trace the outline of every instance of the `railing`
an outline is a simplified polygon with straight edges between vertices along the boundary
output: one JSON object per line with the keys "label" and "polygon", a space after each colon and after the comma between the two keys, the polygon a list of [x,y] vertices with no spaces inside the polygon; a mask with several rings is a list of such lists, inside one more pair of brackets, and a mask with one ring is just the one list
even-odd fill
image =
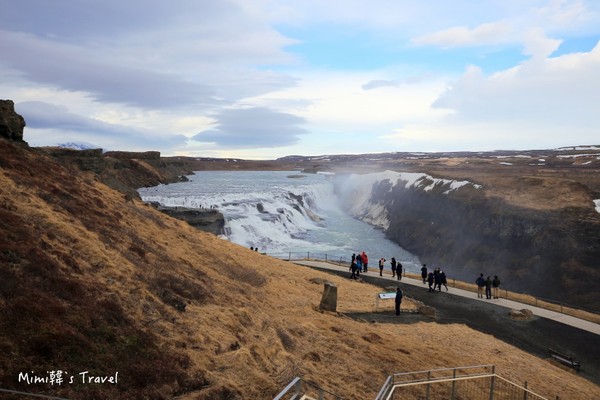
{"label": "railing", "polygon": [[526,382],[522,387],[499,376],[495,373],[495,366],[491,365],[476,366],[433,370],[395,374],[389,376],[375,400],[390,400],[395,398],[433,400],[437,399],[504,400],[547,400],[547,399],[529,390]]}
{"label": "railing", "polygon": [[327,399],[338,400],[342,398],[325,390],[313,383],[302,379],[296,376],[288,386],[273,399],[276,400],[325,400]]}
{"label": "railing", "polygon": [[[598,312],[571,305],[562,301],[540,298],[527,294],[508,291],[507,289],[500,289],[500,297],[513,300],[525,304],[527,304],[572,316],[596,323],[600,323],[600,316]],[[289,261],[311,260],[316,261],[322,261],[338,265],[350,265],[350,258],[346,255],[334,255],[325,253],[311,252],[294,252],[262,253],[272,257]],[[404,276],[414,277],[416,279],[421,279],[417,267],[408,263],[404,263]],[[452,287],[457,287],[457,280],[453,278],[448,278],[448,284]],[[378,269],[377,263],[369,265],[373,270]],[[476,292],[474,285],[472,290],[461,286],[462,289]],[[387,264],[385,271],[389,271],[389,267]]]}
{"label": "railing", "polygon": [[289,252],[269,253],[265,253],[268,255],[277,258],[290,261],[307,260],[323,261],[340,265],[347,263],[349,266],[350,260],[347,256],[339,255],[333,255],[325,253],[310,252],[306,252]]}

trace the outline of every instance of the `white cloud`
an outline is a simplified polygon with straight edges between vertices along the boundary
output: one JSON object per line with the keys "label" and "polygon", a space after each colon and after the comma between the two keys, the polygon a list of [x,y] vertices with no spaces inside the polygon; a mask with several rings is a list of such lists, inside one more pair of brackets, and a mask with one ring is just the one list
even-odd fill
{"label": "white cloud", "polygon": [[108,123],[97,119],[79,115],[71,112],[64,106],[35,101],[16,103],[15,108],[26,120],[26,140],[32,145],[50,145],[55,143],[68,141],[77,142],[86,141],[91,142],[105,149],[115,150],[114,143],[119,143],[123,150],[153,150],[159,146],[165,150],[184,145],[187,140],[185,136],[168,132],[159,132],[128,126]]}
{"label": "white cloud", "polygon": [[506,22],[501,21],[499,22],[485,23],[471,29],[465,26],[458,26],[424,35],[413,39],[412,42],[417,45],[432,45],[439,46],[443,48],[449,48],[467,46],[478,46],[501,43],[505,42],[512,35],[512,27]]}

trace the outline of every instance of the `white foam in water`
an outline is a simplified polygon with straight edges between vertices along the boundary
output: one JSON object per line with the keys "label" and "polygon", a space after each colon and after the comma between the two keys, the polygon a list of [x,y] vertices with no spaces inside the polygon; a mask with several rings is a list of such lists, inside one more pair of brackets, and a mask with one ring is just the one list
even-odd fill
{"label": "white foam in water", "polygon": [[[382,232],[348,214],[343,207],[352,204],[368,204],[371,188],[367,185],[356,185],[354,189],[353,202],[340,201],[330,177],[322,174],[309,174],[301,178],[289,178],[298,172],[280,171],[234,171],[203,171],[189,177],[191,181],[142,189],[138,190],[144,201],[155,201],[167,206],[181,206],[195,208],[217,207],[225,216],[226,239],[246,247],[252,246],[270,254],[293,252],[307,252],[325,254],[333,258],[348,260],[353,252],[366,251],[371,260],[370,265],[376,268],[378,258],[383,257],[389,260],[393,256],[404,264],[409,271],[417,271],[419,263],[417,258],[386,238]],[[371,224],[381,226],[381,221],[386,220],[384,208],[380,207],[373,214]]]}

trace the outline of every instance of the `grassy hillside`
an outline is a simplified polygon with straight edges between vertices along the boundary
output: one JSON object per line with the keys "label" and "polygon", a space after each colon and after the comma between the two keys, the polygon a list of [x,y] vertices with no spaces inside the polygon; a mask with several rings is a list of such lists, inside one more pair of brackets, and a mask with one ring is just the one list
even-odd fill
{"label": "grassy hillside", "polygon": [[[270,399],[295,376],[302,376],[347,399],[373,399],[389,373],[489,363],[496,365],[498,374],[520,383],[527,380],[531,389],[549,397],[587,399],[600,398],[600,388],[569,371],[462,325],[439,325],[431,321],[408,324],[361,323],[345,317],[344,312],[372,311],[377,287],[336,277],[275,260],[196,230],[98,182],[93,174],[55,163],[49,156],[5,140],[0,140],[0,375],[0,388],[63,396],[72,399],[168,399]],[[338,314],[318,312],[324,278],[338,285]],[[43,377],[56,370],[66,371],[64,384],[18,382],[20,372]],[[118,371],[118,383],[82,383],[79,373],[87,370],[93,376],[114,376]]]}

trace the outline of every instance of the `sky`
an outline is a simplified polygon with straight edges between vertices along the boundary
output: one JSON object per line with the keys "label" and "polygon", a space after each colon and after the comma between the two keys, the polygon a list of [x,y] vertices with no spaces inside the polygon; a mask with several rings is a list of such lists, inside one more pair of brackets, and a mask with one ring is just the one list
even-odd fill
{"label": "sky", "polygon": [[547,149],[565,146],[600,144],[600,0],[428,0],[124,0],[0,0],[0,98],[14,100],[16,111],[26,118],[25,139],[32,147],[78,142],[107,150],[160,151],[164,155],[258,159],[272,159],[289,155],[361,154],[365,153]]}

